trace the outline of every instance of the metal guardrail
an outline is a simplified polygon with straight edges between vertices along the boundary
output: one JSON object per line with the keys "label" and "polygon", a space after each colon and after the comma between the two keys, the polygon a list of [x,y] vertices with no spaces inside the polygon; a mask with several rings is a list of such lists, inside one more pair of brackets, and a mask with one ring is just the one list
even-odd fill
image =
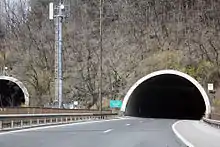
{"label": "metal guardrail", "polygon": [[[49,108],[33,107],[19,107],[15,108],[0,108],[0,115],[3,114],[38,114],[55,113],[86,113],[90,112],[94,113],[98,113],[101,111],[94,109],[65,109],[53,108]],[[103,110],[104,113],[112,113],[112,111],[110,110]]]}
{"label": "metal guardrail", "polygon": [[204,122],[212,126],[220,129],[220,120],[209,119],[204,117],[203,120]]}
{"label": "metal guardrail", "polygon": [[88,113],[65,113],[61,114],[20,114],[4,115],[0,115],[0,132],[3,131],[7,131],[11,130],[28,128],[41,126],[50,125],[54,125],[72,123],[82,121],[94,120],[107,119],[115,118],[118,115],[115,113],[104,113],[100,114]]}

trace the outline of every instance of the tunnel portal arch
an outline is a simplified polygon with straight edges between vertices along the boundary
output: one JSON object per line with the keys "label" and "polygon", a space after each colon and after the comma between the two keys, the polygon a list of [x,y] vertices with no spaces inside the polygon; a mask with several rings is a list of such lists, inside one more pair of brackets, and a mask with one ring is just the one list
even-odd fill
{"label": "tunnel portal arch", "polygon": [[29,106],[29,94],[26,88],[22,82],[17,79],[13,77],[5,76],[0,76],[0,81],[3,80],[10,81],[16,84],[22,91],[24,95],[25,102],[24,103],[25,106]]}
{"label": "tunnel portal arch", "polygon": [[206,92],[202,86],[200,85],[198,81],[197,81],[193,78],[187,74],[184,73],[176,70],[161,70],[154,72],[147,75],[138,80],[128,91],[124,98],[123,103],[121,109],[121,111],[125,113],[126,112],[126,108],[128,104],[129,100],[131,96],[138,86],[139,86],[143,83],[152,78],[164,75],[175,75],[183,78],[187,80],[193,84],[199,91],[204,101],[205,105],[205,116],[208,117],[211,112],[211,108],[208,96],[206,93]]}

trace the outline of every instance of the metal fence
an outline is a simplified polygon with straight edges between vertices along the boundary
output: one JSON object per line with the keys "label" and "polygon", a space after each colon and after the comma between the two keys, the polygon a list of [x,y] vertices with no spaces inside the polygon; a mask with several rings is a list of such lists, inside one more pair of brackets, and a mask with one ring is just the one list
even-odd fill
{"label": "metal fence", "polygon": [[17,129],[21,129],[35,127],[49,125],[54,125],[71,123],[75,122],[92,120],[109,119],[114,118],[118,115],[115,113],[104,113],[100,114],[96,113],[64,113],[62,114],[18,114],[8,115],[10,114],[4,115],[0,115],[0,131],[5,131]]}

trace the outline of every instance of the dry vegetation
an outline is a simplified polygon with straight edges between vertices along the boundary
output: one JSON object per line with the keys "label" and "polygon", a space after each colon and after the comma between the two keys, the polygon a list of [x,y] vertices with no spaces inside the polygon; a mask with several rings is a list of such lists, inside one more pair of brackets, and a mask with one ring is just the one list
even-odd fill
{"label": "dry vegetation", "polygon": [[[153,71],[161,69],[176,69],[187,73],[194,77],[205,87],[207,82],[214,82],[216,87],[219,87],[220,77],[219,58],[220,42],[220,1],[215,0],[126,0],[105,0],[104,6],[103,31],[103,94],[105,98],[122,98],[125,93],[134,82],[141,77]],[[31,105],[41,105],[52,100],[54,96],[54,29],[53,22],[48,20],[48,0],[30,0],[32,9],[25,16],[24,5],[17,5],[17,9],[16,13],[11,5],[5,14],[0,14],[3,16],[0,26],[0,62],[2,68],[5,65],[10,67],[10,74],[16,77],[25,83],[31,95]],[[64,26],[64,96],[65,101],[76,99],[84,100],[88,108],[97,103],[99,83],[98,81],[99,65],[99,0],[70,0],[70,14]],[[219,100],[215,100],[214,104],[219,105]]]}

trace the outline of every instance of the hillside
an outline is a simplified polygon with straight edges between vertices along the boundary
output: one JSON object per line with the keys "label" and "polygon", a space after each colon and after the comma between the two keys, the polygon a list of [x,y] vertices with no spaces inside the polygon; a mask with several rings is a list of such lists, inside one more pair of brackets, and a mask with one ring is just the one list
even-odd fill
{"label": "hillside", "polygon": [[[220,77],[219,58],[220,42],[219,44],[220,22],[220,1],[214,0],[185,0],[181,1],[175,0],[106,0],[104,4],[103,13],[103,92],[104,98],[122,98],[128,89],[136,80],[149,73],[161,69],[176,69],[187,73],[194,77],[206,88],[208,82],[214,82],[216,89],[219,89]],[[10,67],[9,74],[16,77],[25,83],[31,95],[31,105],[41,105],[53,100],[54,94],[54,29],[53,22],[49,21],[48,16],[48,0],[41,0],[37,1],[31,1],[31,10],[24,16],[23,5],[19,5],[18,13],[13,13],[12,7],[3,15],[0,27],[0,46],[1,56],[0,61],[1,67],[5,66]],[[97,104],[99,84],[99,61],[100,57],[99,44],[99,0],[88,1],[84,0],[79,0],[75,1],[70,1],[70,12],[64,27],[64,52],[63,56],[64,66],[64,97],[65,101],[78,100],[84,101],[88,108]],[[214,105],[220,105],[220,95],[215,95]]]}

